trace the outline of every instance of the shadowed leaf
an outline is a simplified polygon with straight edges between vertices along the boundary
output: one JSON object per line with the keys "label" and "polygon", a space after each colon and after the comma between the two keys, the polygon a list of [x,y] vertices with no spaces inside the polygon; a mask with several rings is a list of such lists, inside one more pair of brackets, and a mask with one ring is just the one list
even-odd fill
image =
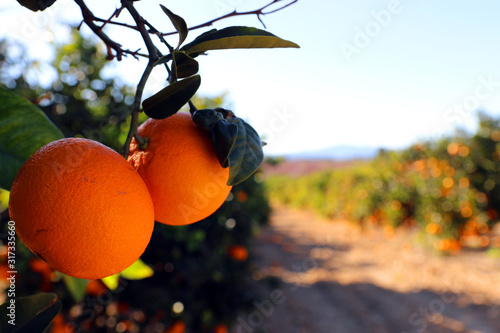
{"label": "shadowed leaf", "polygon": [[42,11],[51,6],[57,0],[17,0],[21,5],[35,12],[40,10]]}
{"label": "shadowed leaf", "polygon": [[142,103],[144,111],[149,117],[156,119],[164,119],[174,114],[191,99],[198,89],[201,83],[201,78],[199,75],[195,75],[180,81],[175,82],[166,87],[159,92],[145,100]]}
{"label": "shadowed leaf", "polygon": [[[2,319],[0,324],[1,332],[11,333],[20,332],[44,332],[48,327],[53,319],[60,311],[62,306],[60,301],[57,301],[57,295],[50,293],[44,293],[25,297],[20,297],[13,299],[8,299],[5,303],[0,306],[0,315]],[[15,313],[14,317],[10,316],[12,310],[7,307],[15,307]],[[8,321],[14,319],[15,325],[11,325]]]}
{"label": "shadowed leaf", "polygon": [[238,136],[238,125],[229,123],[223,120],[217,122],[214,126],[212,133],[212,139],[216,155],[221,165],[221,166],[225,168],[229,166],[229,155],[235,143]]}
{"label": "shadowed leaf", "polygon": [[188,77],[197,73],[199,69],[199,65],[197,61],[193,58],[188,55],[184,52],[178,51],[174,51],[173,54],[174,64],[172,69],[176,74],[178,78],[184,78]]}
{"label": "shadowed leaf", "polygon": [[247,123],[239,118],[236,117],[232,118],[226,118],[229,123],[237,125],[238,129],[236,139],[228,156],[229,171],[230,173],[227,185],[235,185],[242,182],[254,173],[262,163],[264,156],[262,148],[262,142],[257,132]]}
{"label": "shadowed leaf", "polygon": [[183,18],[177,15],[172,12],[167,8],[164,6],[160,4],[161,8],[170,19],[176,30],[179,34],[179,42],[177,48],[184,42],[188,34],[188,28],[186,23]]}

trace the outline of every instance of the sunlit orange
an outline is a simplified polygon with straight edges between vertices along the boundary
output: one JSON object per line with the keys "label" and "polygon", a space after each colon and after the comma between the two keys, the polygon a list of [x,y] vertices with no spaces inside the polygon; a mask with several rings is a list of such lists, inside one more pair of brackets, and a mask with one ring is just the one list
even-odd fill
{"label": "sunlit orange", "polygon": [[435,157],[431,157],[427,160],[427,164],[429,168],[434,168],[438,167],[439,163],[438,161]]}
{"label": "sunlit orange", "polygon": [[454,176],[455,172],[455,169],[453,167],[449,166],[448,166],[444,168],[444,174],[449,177],[450,177]]}
{"label": "sunlit orange", "polygon": [[449,177],[447,177],[443,179],[443,186],[444,188],[448,188],[448,189],[452,187],[453,187],[454,183],[454,182],[453,178]]}
{"label": "sunlit orange", "polygon": [[493,141],[500,141],[500,130],[494,130],[491,132],[491,136],[490,136]]}
{"label": "sunlit orange", "polygon": [[452,155],[453,156],[457,154],[458,154],[459,149],[459,145],[456,143],[453,142],[449,144],[447,148],[448,154]]}
{"label": "sunlit orange", "polygon": [[479,239],[479,246],[482,247],[487,247],[489,245],[490,241],[488,237],[486,236],[480,236]]}
{"label": "sunlit orange", "polygon": [[432,223],[427,224],[426,228],[426,232],[429,234],[438,234],[442,231],[442,227],[439,225],[435,223],[431,222]]}
{"label": "sunlit orange", "polygon": [[483,204],[487,202],[487,198],[486,194],[482,192],[478,192],[477,194],[476,192],[475,198],[477,202]]}
{"label": "sunlit orange", "polygon": [[418,160],[413,163],[413,167],[415,171],[421,171],[425,169],[426,165],[425,166],[426,161],[424,160]]}
{"label": "sunlit orange", "polygon": [[393,200],[391,204],[392,209],[396,211],[400,210],[402,206],[401,202],[397,200]]}
{"label": "sunlit orange", "polygon": [[470,206],[466,206],[461,209],[461,213],[463,217],[471,217],[472,215],[472,210]]}
{"label": "sunlit orange", "polygon": [[469,179],[465,177],[462,177],[459,181],[459,186],[464,189],[469,187],[470,183]]}
{"label": "sunlit orange", "polygon": [[459,148],[458,153],[460,156],[465,157],[469,154],[470,150],[467,146],[464,145]]}
{"label": "sunlit orange", "polygon": [[438,167],[436,167],[431,169],[431,174],[433,178],[437,178],[441,176],[442,172],[440,168]]}

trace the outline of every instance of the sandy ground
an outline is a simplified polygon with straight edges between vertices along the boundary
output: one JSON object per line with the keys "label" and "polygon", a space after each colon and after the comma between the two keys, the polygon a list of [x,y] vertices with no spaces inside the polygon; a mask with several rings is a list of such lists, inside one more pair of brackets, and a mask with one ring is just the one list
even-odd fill
{"label": "sandy ground", "polygon": [[239,317],[238,324],[230,331],[236,333],[266,332],[303,333],[416,333],[433,332],[500,333],[500,260],[487,257],[484,253],[463,253],[452,256],[439,256],[408,241],[409,235],[397,234],[389,241],[379,232],[362,233],[346,222],[322,220],[309,213],[276,208],[270,225],[255,240],[255,260],[258,270],[254,275],[255,285],[264,297],[254,302],[254,310]]}

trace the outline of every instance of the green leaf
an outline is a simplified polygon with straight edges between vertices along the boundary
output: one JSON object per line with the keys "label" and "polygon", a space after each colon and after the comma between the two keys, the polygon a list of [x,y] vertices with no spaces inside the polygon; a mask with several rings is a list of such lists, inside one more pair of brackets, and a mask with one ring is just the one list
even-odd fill
{"label": "green leaf", "polygon": [[193,58],[188,55],[184,52],[180,51],[173,51],[173,58],[174,60],[172,69],[176,74],[176,78],[183,78],[188,77],[197,73],[199,69],[199,65],[197,61]]}
{"label": "green leaf", "polygon": [[[17,332],[42,332],[47,329],[51,322],[60,311],[62,306],[56,295],[51,293],[43,293],[35,295],[10,299],[0,306],[0,314],[1,318],[0,331],[12,333]],[[14,316],[10,315],[12,310],[7,307],[14,307]],[[14,320],[15,325],[9,324]]]}
{"label": "green leaf", "polygon": [[174,27],[179,34],[179,42],[177,48],[178,49],[183,42],[184,42],[187,37],[189,31],[186,23],[184,19],[170,11],[169,9],[164,6],[160,4],[160,5],[162,9],[169,18],[171,21]]}
{"label": "green leaf", "polygon": [[154,64],[153,66],[161,65],[162,64],[166,63],[172,59],[172,55],[170,54],[163,56],[158,59]]}
{"label": "green leaf", "polygon": [[140,259],[139,259],[133,263],[133,264],[123,271],[117,274],[100,279],[111,291],[117,288],[119,284],[119,278],[122,277],[129,280],[138,280],[146,278],[151,277],[154,273],[153,269],[147,265]]}
{"label": "green leaf", "polygon": [[154,95],[143,101],[142,105],[145,113],[150,117],[156,119],[164,119],[174,114],[194,96],[201,83],[201,78],[199,75],[195,75],[180,81],[175,82],[166,87]]}
{"label": "green leaf", "polygon": [[21,5],[35,12],[39,10],[43,11],[44,10],[53,4],[57,0],[17,0]]}
{"label": "green leaf", "polygon": [[262,148],[262,142],[257,132],[247,123],[241,119],[236,117],[228,117],[226,120],[231,124],[236,124],[238,129],[236,139],[228,155],[229,177],[227,185],[235,185],[242,182],[254,173],[262,163],[264,156]]}
{"label": "green leaf", "polygon": [[123,278],[131,280],[138,280],[146,278],[152,276],[154,272],[151,267],[145,264],[142,260],[139,259],[126,269],[120,273],[119,273]]}
{"label": "green leaf", "polygon": [[119,284],[119,274],[114,274],[116,275],[109,276],[101,279],[102,282],[111,290],[113,290],[117,288]]}
{"label": "green leaf", "polygon": [[88,282],[88,280],[84,279],[76,278],[60,273],[67,288],[70,293],[75,301],[78,302],[84,299],[85,295],[85,289]]}
{"label": "green leaf", "polygon": [[282,39],[266,31],[256,28],[240,26],[235,26],[219,30],[215,29],[209,31],[199,36],[190,43],[186,44],[181,50],[194,57],[208,50],[227,49],[252,48],[282,48],[291,47],[298,48],[299,46],[293,42]]}
{"label": "green leaf", "polygon": [[63,135],[45,115],[45,114],[34,105],[22,97],[17,95],[0,85],[0,187],[9,190],[19,169],[29,157],[41,147],[53,141],[63,138]]}

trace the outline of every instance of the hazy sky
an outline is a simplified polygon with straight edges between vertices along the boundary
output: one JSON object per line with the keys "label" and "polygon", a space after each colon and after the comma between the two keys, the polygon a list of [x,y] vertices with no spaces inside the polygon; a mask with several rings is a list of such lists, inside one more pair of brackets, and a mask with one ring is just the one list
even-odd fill
{"label": "hazy sky", "polygon": [[[199,58],[202,78],[201,94],[216,95],[228,91],[228,100],[237,115],[249,121],[268,141],[267,154],[279,154],[324,148],[338,145],[404,147],[421,138],[435,138],[442,133],[450,133],[457,125],[474,130],[476,123],[476,110],[481,109],[500,116],[500,2],[492,0],[475,2],[454,0],[432,1],[428,0],[374,1],[300,0],[295,4],[280,12],[263,17],[269,31],[281,37],[298,43],[302,49],[213,51],[206,57]],[[33,14],[21,9],[14,0],[0,6],[0,32],[29,41],[34,45],[51,37],[42,27],[61,19],[76,23],[79,16],[78,7],[70,0],[60,0],[46,12]],[[161,1],[174,12],[184,17],[190,27],[236,8],[241,11],[257,8],[268,1],[232,0]],[[139,11],[160,30],[172,31],[169,21],[159,9],[157,1],[144,0],[137,3]],[[130,58],[117,64],[114,71],[130,84],[137,84],[145,63]],[[144,47],[133,31],[113,28],[108,32],[126,48]],[[119,1],[87,0],[87,4],[99,16],[109,16]],[[217,23],[216,28],[232,25],[245,25],[262,27],[255,17],[239,17]],[[156,71],[149,87],[150,94],[161,87],[165,78],[164,72]],[[51,27],[52,33],[62,37],[67,30]],[[202,31],[192,31],[189,40]],[[36,53],[43,54],[43,48],[39,46]]]}

